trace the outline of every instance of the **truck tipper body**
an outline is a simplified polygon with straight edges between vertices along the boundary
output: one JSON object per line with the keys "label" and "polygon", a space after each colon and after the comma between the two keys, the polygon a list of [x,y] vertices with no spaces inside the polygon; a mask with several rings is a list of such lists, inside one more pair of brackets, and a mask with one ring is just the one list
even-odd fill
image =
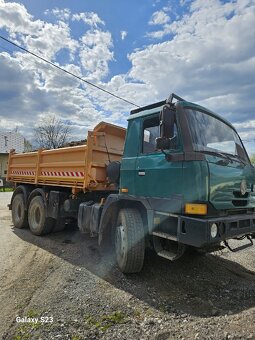
{"label": "truck tipper body", "polygon": [[40,150],[33,152],[17,154],[14,151],[10,152],[8,177],[10,181],[17,183],[25,183],[40,186],[57,186],[67,188],[71,188],[73,193],[81,191],[88,191],[113,190],[114,188],[107,183],[106,174],[106,164],[110,161],[120,161],[122,157],[126,132],[124,128],[107,123],[101,122],[93,130],[88,132],[87,141],[86,145],[77,146],[47,150]]}
{"label": "truck tipper body", "polygon": [[[32,233],[39,235],[62,230],[69,219],[77,221],[80,231],[98,237],[99,244],[110,244],[114,249],[117,263],[121,271],[127,273],[140,271],[143,266],[145,247],[154,248],[158,255],[175,261],[189,248],[209,251],[218,249],[223,245],[234,251],[240,250],[253,244],[255,232],[255,172],[240,138],[232,125],[221,117],[207,109],[172,94],[167,100],[143,107],[132,111],[129,117],[127,130],[108,123],[100,123],[88,134],[87,145],[17,154],[13,151],[9,154],[8,173],[8,180],[16,184],[10,206],[14,226],[18,228],[29,227]],[[235,249],[229,245],[229,239],[247,240]]]}

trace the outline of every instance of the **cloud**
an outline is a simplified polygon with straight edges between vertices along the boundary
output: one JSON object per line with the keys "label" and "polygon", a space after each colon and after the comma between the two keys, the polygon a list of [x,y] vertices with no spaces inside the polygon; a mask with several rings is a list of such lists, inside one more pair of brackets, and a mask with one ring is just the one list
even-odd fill
{"label": "cloud", "polygon": [[[86,91],[80,87],[80,83],[74,79],[55,70],[36,60],[30,59],[28,55],[20,53],[14,57],[6,53],[0,53],[0,59],[1,66],[0,75],[1,79],[0,88],[1,114],[0,113],[1,128],[9,129],[11,126],[15,127],[18,121],[21,127],[20,131],[28,137],[32,138],[32,129],[37,120],[50,114],[54,114],[62,119],[72,119],[72,124],[77,127],[73,130],[77,137],[84,137],[87,129],[91,127],[104,118],[102,111],[98,110],[90,99],[86,95]],[[71,71],[78,73],[77,65],[68,65],[66,68]],[[40,75],[35,71],[40,68]]]}
{"label": "cloud", "polygon": [[46,10],[44,13],[45,15],[52,14],[58,19],[62,21],[68,21],[71,17],[71,13],[70,9],[66,8],[63,9],[55,8],[54,9],[50,11],[51,10]]}
{"label": "cloud", "polygon": [[[223,113],[229,112],[229,116],[235,120],[239,119],[236,110],[240,110],[240,106],[233,107],[226,97],[230,95],[241,100],[245,97],[253,98],[252,93],[254,86],[254,54],[255,48],[254,33],[255,8],[251,6],[251,2],[246,2],[246,6],[240,1],[223,5],[219,2],[214,0],[206,2],[194,0],[191,12],[185,15],[182,19],[166,25],[162,31],[165,35],[166,30],[173,35],[169,39],[161,43],[150,45],[142,50],[130,54],[129,58],[132,64],[130,72],[131,77],[146,84],[151,84],[162,97],[167,96],[171,89],[185,95],[192,100],[211,100],[212,108],[217,110],[219,101],[212,99],[221,96],[226,99]],[[248,117],[251,113],[251,109],[247,101],[245,116]]]}
{"label": "cloud", "polygon": [[180,4],[182,7],[190,3],[192,0],[180,0]]}
{"label": "cloud", "polygon": [[98,15],[96,13],[92,12],[82,12],[84,13],[75,14],[72,16],[72,20],[75,21],[81,21],[81,20],[85,23],[91,26],[97,27],[100,23],[100,25],[105,25],[104,21],[100,19]]}
{"label": "cloud", "polygon": [[148,35],[153,38],[160,39],[166,36],[187,33],[185,34],[199,33],[199,31],[206,30],[208,29],[208,24],[210,24],[211,28],[219,23],[224,21],[226,22],[229,15],[239,8],[241,8],[241,4],[239,4],[244,0],[236,0],[240,3],[237,3],[231,2],[223,4],[217,0],[207,0],[209,1],[194,0],[190,5],[190,12],[186,13],[180,20],[176,20],[171,23],[164,23],[163,28],[157,31],[151,32]]}
{"label": "cloud", "polygon": [[24,123],[23,123],[6,118],[1,118],[0,116],[0,132],[2,129],[2,127],[6,127],[4,128],[10,131],[12,131],[17,127],[23,127],[24,125]]}
{"label": "cloud", "polygon": [[108,65],[109,61],[113,61],[113,52],[111,49],[113,45],[112,38],[110,32],[106,31],[102,31],[98,29],[92,29],[87,31],[80,40],[80,50],[79,54],[82,67],[87,74],[85,75],[91,79],[98,80],[108,75],[109,70]]}
{"label": "cloud", "polygon": [[[0,1],[0,26],[12,37],[34,51],[50,57],[57,64],[117,95],[124,97],[139,105],[145,105],[168,97],[171,92],[175,92],[188,100],[197,102],[221,114],[235,125],[243,138],[247,139],[254,138],[255,48],[254,33],[255,11],[254,0],[240,0],[225,3],[215,0],[203,1],[199,0],[182,2],[186,12],[179,19],[172,16],[171,21],[163,16],[152,16],[149,28],[154,30],[144,46],[130,53],[127,57],[131,66],[127,73],[111,76],[110,64],[114,61],[114,43],[111,32],[105,28],[105,22],[94,12],[74,13],[64,10],[55,9],[56,23],[38,20],[28,13],[25,7],[17,3],[4,3]],[[38,117],[54,114],[63,119],[71,119],[76,135],[85,137],[85,131],[101,120],[126,125],[125,118],[132,106],[93,88],[56,70],[24,53],[16,52],[14,54],[0,53],[0,74],[1,126],[8,128],[17,121],[22,124],[21,129],[27,136]],[[73,39],[71,27],[74,21],[82,21],[88,25],[82,36]],[[63,61],[59,55],[64,49],[73,59]],[[163,6],[162,10],[154,13],[168,13]],[[123,30],[120,37],[125,35]]]}
{"label": "cloud", "polygon": [[154,2],[152,4],[153,7],[157,6],[157,4],[159,4],[161,0],[154,0]]}
{"label": "cloud", "polygon": [[[23,65],[21,65],[17,59],[12,57],[6,53],[1,53],[0,56],[1,69],[0,73],[1,77],[0,88],[1,114],[2,117],[8,117],[9,120],[17,120],[18,113],[22,112],[21,119],[24,120],[31,118],[31,113],[37,105],[37,99],[39,95],[40,91],[36,85],[33,73],[32,71],[24,69]],[[40,99],[40,102],[46,106],[48,102],[44,102],[43,95]]]}
{"label": "cloud", "polygon": [[60,50],[65,49],[69,50],[71,56],[74,54],[78,46],[78,42],[70,37],[70,29],[68,25],[64,22],[60,22],[56,24],[46,23],[45,22],[41,30],[37,31],[36,34],[21,37],[21,39],[30,50],[34,52],[38,52],[48,59],[52,59]]}
{"label": "cloud", "polygon": [[[5,53],[0,53],[0,76],[1,80],[0,91],[1,110],[0,114],[1,128],[8,129],[19,120],[21,127],[21,131],[27,136],[32,137],[33,126],[39,118],[52,114],[64,119],[71,119],[76,137],[85,137],[87,128],[91,128],[100,121],[104,119],[104,112],[100,107],[100,101],[97,101],[98,96],[93,88],[89,88],[80,81],[57,70],[43,62],[26,53],[16,52],[12,55]],[[29,14],[24,6],[16,3],[6,4],[1,2],[0,12],[4,19],[0,23],[0,28],[4,28],[16,42],[26,47],[30,50],[52,60],[58,65],[81,77],[100,82],[100,79],[109,73],[108,62],[113,60],[113,44],[110,32],[98,29],[97,25],[105,23],[94,13],[80,13],[80,16],[71,16],[71,12],[67,9],[61,10],[46,11],[46,15],[52,13],[59,21],[55,23],[40,20],[36,20]],[[82,20],[92,26],[78,41],[71,38],[71,31],[69,23],[61,21],[69,19]],[[75,56],[76,63],[58,64],[58,53],[64,49]],[[107,119],[114,122],[115,118],[110,111]]]}
{"label": "cloud", "polygon": [[[150,36],[156,38],[166,38],[163,42],[150,45],[129,55],[129,59],[132,65],[128,75],[134,80],[150,86],[155,99],[159,100],[168,97],[170,92],[175,92],[188,100],[197,102],[224,116],[228,120],[235,124],[242,137],[246,139],[250,136],[254,138],[254,131],[247,125],[254,117],[255,99],[254,101],[255,86],[254,82],[255,76],[255,42],[254,38],[255,34],[254,24],[255,20],[255,7],[254,1],[244,1],[240,0],[223,4],[219,1],[214,0],[206,1],[197,0],[192,2],[190,9],[180,20],[176,20],[171,23],[164,24],[162,30],[152,32]],[[240,122],[246,122],[241,128]]]}
{"label": "cloud", "polygon": [[162,25],[167,23],[168,21],[169,23],[170,17],[162,10],[160,11],[158,11],[154,12],[149,22],[150,25]]}
{"label": "cloud", "polygon": [[127,35],[127,31],[122,31],[120,32],[121,38],[121,40],[124,40],[125,39]]}
{"label": "cloud", "polygon": [[34,20],[32,15],[28,13],[24,5],[16,3],[12,3],[8,2],[8,3],[2,1],[0,8],[0,17],[1,19],[0,24],[0,28],[5,28],[11,33],[32,34],[38,30],[41,30],[43,26],[43,22],[40,20]]}
{"label": "cloud", "polygon": [[49,59],[53,58],[58,51],[65,49],[69,50],[72,56],[78,46],[78,42],[74,40],[70,37],[70,27],[65,23],[60,21],[56,24],[52,24],[41,20],[35,20],[27,11],[23,5],[16,3],[4,3],[1,4],[0,11],[0,15],[1,19],[0,24],[0,28],[4,28],[17,43],[21,43],[33,52],[42,54],[45,57]]}

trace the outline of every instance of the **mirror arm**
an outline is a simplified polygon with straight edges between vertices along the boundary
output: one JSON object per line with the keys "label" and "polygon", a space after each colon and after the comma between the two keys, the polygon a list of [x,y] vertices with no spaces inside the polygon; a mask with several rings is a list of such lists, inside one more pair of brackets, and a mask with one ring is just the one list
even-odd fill
{"label": "mirror arm", "polygon": [[167,160],[168,162],[172,160],[172,155],[166,152],[162,149],[161,148],[161,152],[165,155],[166,162]]}

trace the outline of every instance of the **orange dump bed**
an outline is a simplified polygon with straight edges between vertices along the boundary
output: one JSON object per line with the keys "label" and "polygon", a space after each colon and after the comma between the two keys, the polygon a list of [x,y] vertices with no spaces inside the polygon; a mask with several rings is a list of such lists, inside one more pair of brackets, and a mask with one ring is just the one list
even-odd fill
{"label": "orange dump bed", "polygon": [[101,122],[93,130],[88,132],[87,145],[78,146],[47,150],[41,150],[34,152],[19,154],[11,152],[9,156],[7,180],[11,182],[18,183],[27,183],[39,185],[44,185],[70,187],[74,191],[81,190],[85,191],[98,190],[109,190],[114,188],[108,185],[106,177],[106,165],[111,161],[116,161],[121,160],[126,132],[124,128],[107,123]]}

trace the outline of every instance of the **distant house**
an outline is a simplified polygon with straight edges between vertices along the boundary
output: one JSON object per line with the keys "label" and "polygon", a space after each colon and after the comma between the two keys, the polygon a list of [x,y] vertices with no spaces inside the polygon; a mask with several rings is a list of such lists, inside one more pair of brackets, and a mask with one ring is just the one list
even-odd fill
{"label": "distant house", "polygon": [[25,139],[20,133],[14,132],[0,132],[0,153],[9,153],[10,150],[14,148],[17,153],[21,153],[25,151],[24,150]]}
{"label": "distant house", "polygon": [[0,153],[0,180],[2,177],[2,179],[6,178],[7,173],[8,161],[8,154],[4,153]]}
{"label": "distant house", "polygon": [[8,160],[8,156],[11,149],[15,149],[16,153],[20,153],[24,152],[25,139],[22,135],[16,132],[0,132],[0,178],[2,178],[5,183],[6,174],[7,176]]}

